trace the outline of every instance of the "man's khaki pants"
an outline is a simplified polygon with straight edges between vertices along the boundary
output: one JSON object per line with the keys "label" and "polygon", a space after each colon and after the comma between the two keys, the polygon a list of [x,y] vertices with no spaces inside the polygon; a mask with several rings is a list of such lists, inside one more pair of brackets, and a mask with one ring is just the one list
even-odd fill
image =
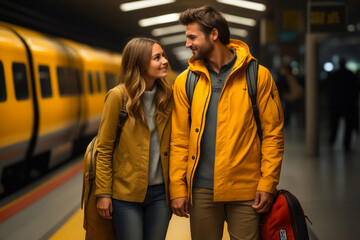
{"label": "man's khaki pants", "polygon": [[259,240],[259,224],[260,216],[251,206],[255,201],[216,202],[213,201],[213,189],[197,188],[193,189],[193,206],[190,207],[190,223],[192,240],[221,240],[223,235],[224,220],[228,225],[228,230],[231,240]]}

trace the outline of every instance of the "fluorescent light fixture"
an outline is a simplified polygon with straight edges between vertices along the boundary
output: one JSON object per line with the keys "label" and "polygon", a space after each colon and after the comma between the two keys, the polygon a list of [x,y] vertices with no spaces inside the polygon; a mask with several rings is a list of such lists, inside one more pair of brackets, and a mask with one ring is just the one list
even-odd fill
{"label": "fluorescent light fixture", "polygon": [[154,17],[143,19],[139,20],[139,24],[141,27],[145,27],[161,24],[178,21],[180,13],[172,13],[170,14],[162,15]]}
{"label": "fluorescent light fixture", "polygon": [[254,26],[256,25],[256,21],[253,19],[241,17],[233,15],[227,14],[223,14],[225,18],[228,22],[250,26]]}
{"label": "fluorescent light fixture", "polygon": [[244,38],[248,36],[248,31],[244,30],[245,29],[230,28],[229,27],[230,33],[230,34],[242,37],[244,37]]}
{"label": "fluorescent light fixture", "polygon": [[172,48],[172,52],[175,54],[183,53],[188,52],[191,54],[192,54],[191,50],[187,48],[184,46],[179,46],[181,47],[176,47]]}
{"label": "fluorescent light fixture", "polygon": [[176,56],[178,60],[184,60],[188,59],[193,56],[192,51],[188,49],[184,47],[186,46],[182,46],[180,47],[176,47],[172,49],[172,51]]}
{"label": "fluorescent light fixture", "polygon": [[163,5],[175,2],[177,0],[140,0],[142,1],[137,1],[120,4],[120,9],[124,12],[147,8],[156,6]]}
{"label": "fluorescent light fixture", "polygon": [[186,27],[184,25],[180,25],[181,24],[172,26],[169,27],[157,28],[151,31],[152,35],[156,37],[159,36],[170,34],[182,32],[184,32],[186,31]]}
{"label": "fluorescent light fixture", "polygon": [[160,43],[163,45],[169,45],[177,43],[184,43],[185,45],[186,41],[186,38],[184,34],[180,34],[178,35],[167,37],[165,37],[160,39]]}
{"label": "fluorescent light fixture", "polygon": [[175,55],[178,60],[180,61],[184,61],[190,59],[192,57],[192,53],[191,55],[181,54],[177,54]]}
{"label": "fluorescent light fixture", "polygon": [[347,30],[350,32],[355,32],[356,28],[355,25],[351,24],[350,23],[347,27]]}
{"label": "fluorescent light fixture", "polygon": [[261,3],[257,3],[249,1],[241,0],[217,0],[217,2],[234,6],[244,8],[253,10],[260,11],[264,12],[266,9],[266,5],[265,5]]}

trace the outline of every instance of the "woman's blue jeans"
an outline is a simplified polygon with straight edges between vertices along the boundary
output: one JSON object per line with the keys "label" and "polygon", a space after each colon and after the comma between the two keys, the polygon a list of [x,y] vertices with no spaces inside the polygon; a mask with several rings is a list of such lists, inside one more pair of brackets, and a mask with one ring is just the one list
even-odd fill
{"label": "woman's blue jeans", "polygon": [[119,240],[164,240],[166,236],[168,226],[172,213],[170,207],[166,205],[166,193],[164,183],[159,185],[149,186],[147,190],[145,201],[141,203],[133,202],[129,202],[113,199],[113,212],[112,216],[117,238]]}

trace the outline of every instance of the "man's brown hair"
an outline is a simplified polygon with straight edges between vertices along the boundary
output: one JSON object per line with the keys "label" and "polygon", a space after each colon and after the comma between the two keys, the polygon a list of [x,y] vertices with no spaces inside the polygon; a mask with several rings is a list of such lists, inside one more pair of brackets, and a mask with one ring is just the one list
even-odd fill
{"label": "man's brown hair", "polygon": [[186,25],[190,24],[195,22],[199,24],[200,30],[208,36],[215,27],[218,31],[219,35],[219,40],[226,46],[230,41],[230,33],[228,24],[225,18],[220,12],[209,6],[204,6],[199,8],[190,8],[181,13],[179,20],[181,24]]}

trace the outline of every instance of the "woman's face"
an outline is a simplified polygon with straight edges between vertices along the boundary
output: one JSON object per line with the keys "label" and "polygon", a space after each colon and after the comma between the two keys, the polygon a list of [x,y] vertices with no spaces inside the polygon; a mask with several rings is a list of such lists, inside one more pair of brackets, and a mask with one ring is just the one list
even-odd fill
{"label": "woman's face", "polygon": [[168,61],[165,57],[165,54],[163,50],[159,44],[155,43],[152,48],[151,60],[145,73],[145,80],[154,81],[157,79],[166,77],[167,75]]}

